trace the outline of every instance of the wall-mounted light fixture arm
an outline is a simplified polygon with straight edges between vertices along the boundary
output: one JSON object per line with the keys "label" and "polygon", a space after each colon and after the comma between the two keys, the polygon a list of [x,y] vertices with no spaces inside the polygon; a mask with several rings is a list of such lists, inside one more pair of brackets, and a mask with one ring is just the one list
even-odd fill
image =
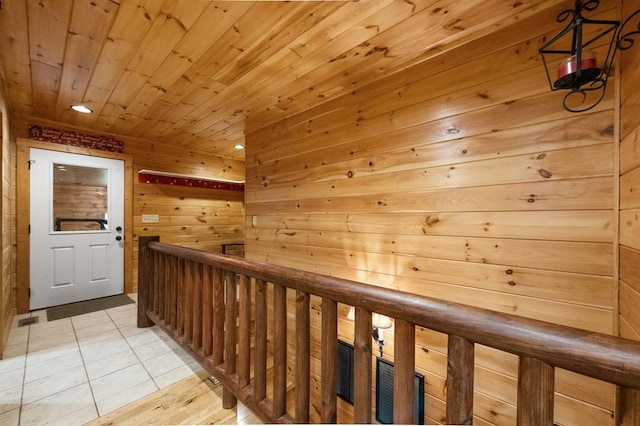
{"label": "wall-mounted light fixture arm", "polygon": [[621,34],[624,29],[628,23],[637,18],[640,14],[640,10],[637,10],[626,19],[625,20],[620,27],[619,33],[617,37],[617,48],[620,50],[626,50],[630,48],[634,45],[635,41],[632,37],[633,36],[640,34],[640,18],[636,25],[636,29],[624,34]]}
{"label": "wall-mounted light fixture arm", "polygon": [[380,353],[380,356],[382,359],[383,355],[383,346],[385,346],[386,345],[384,340],[383,329],[381,328],[373,327],[372,330],[372,337],[376,342],[378,345]]}

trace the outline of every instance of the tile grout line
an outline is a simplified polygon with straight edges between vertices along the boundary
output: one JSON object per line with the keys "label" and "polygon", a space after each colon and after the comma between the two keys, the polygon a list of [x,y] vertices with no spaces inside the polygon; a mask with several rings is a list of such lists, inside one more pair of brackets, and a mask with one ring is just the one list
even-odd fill
{"label": "tile grout line", "polygon": [[[156,391],[160,390],[160,388],[150,372],[138,354],[135,350],[131,345],[131,342],[127,338],[122,332],[122,330],[118,324],[114,320],[110,313],[105,311],[109,317],[115,325],[118,331],[125,341],[142,367],[150,378],[156,387]],[[135,302],[135,305],[137,309],[137,302]]]}
{"label": "tile grout line", "polygon": [[[156,387],[156,391],[161,390],[163,387],[158,383],[157,379],[162,376],[162,374],[154,377],[152,373],[145,364],[145,361],[141,359],[135,349],[131,344],[127,337],[122,334],[122,330],[113,319],[110,313],[108,311],[107,314],[112,320],[115,323],[118,330],[125,340],[138,360],[140,364],[145,370]],[[187,362],[186,362],[180,357],[182,362],[184,366],[191,368]],[[170,347],[169,348],[169,352],[175,353],[175,349]],[[159,337],[161,341],[165,342],[166,339]],[[137,300],[134,305],[137,307]],[[148,331],[152,328],[147,328]],[[151,344],[150,342],[146,344]]]}
{"label": "tile grout line", "polygon": [[[111,313],[105,308],[105,312],[111,322],[113,323],[121,337],[122,337],[133,354],[138,362],[135,365],[139,364],[144,370],[156,388],[154,391],[155,392],[161,389],[145,365],[143,361],[135,350],[128,338],[123,334],[122,329],[114,319]],[[96,409],[98,413],[99,418],[103,417],[100,412],[97,406],[97,400],[96,402]],[[108,374],[112,374],[130,367],[130,366],[124,367],[119,370],[110,373]],[[133,304],[137,307],[137,301]],[[108,412],[103,415],[109,414]]]}
{"label": "tile grout line", "polygon": [[[20,396],[20,405],[18,411],[18,425],[21,425],[24,394],[26,376],[27,362],[29,350],[29,346],[31,334],[31,327],[35,324],[29,324],[27,331],[27,340],[25,349],[24,354],[24,364],[22,382]],[[29,317],[32,318],[33,316],[33,312],[30,312]]]}
{"label": "tile grout line", "polygon": [[[83,365],[85,369],[85,373],[87,374],[88,383],[91,390],[92,397],[98,418],[102,417],[97,402],[94,391],[94,387],[92,383],[93,380],[89,377],[87,366],[82,350],[79,343],[81,356],[83,361]],[[104,312],[108,319],[113,325],[120,335],[125,341],[130,348],[131,348],[129,343],[126,338],[122,333],[120,329],[117,324],[109,313],[107,309],[101,311]],[[124,367],[117,370],[111,372],[103,377],[107,376],[127,368],[128,367]],[[97,380],[102,377],[94,379]],[[75,325],[74,330],[75,332]],[[94,361],[97,362],[98,360]]]}
{"label": "tile grout line", "polygon": [[[135,350],[131,345],[131,344],[127,338],[122,332],[122,330],[118,324],[113,320],[113,318],[110,313],[106,310],[105,311],[107,315],[114,324],[119,333],[125,341],[126,342],[128,347],[129,347],[140,364],[143,364],[141,359],[139,357]],[[145,367],[145,371],[147,371],[147,375],[148,373],[151,378],[151,376]]]}
{"label": "tile grout line", "polygon": [[88,385],[90,390],[93,403],[96,413],[98,417],[96,418],[100,418],[100,414],[98,408],[90,378],[89,377],[87,369],[84,355],[79,340],[76,327],[73,321],[73,315],[70,319],[71,324],[78,347],[78,351],[79,351]]}

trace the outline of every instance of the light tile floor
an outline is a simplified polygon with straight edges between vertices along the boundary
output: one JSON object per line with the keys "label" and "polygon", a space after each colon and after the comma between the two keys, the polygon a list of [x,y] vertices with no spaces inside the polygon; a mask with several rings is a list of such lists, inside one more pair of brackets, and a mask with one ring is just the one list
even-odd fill
{"label": "light tile floor", "polygon": [[[202,367],[162,331],[156,327],[141,329],[136,326],[136,303],[64,319],[48,322],[45,310],[17,316],[13,323],[4,357],[0,362],[0,426],[45,425],[80,425],[95,419],[191,375],[202,374]],[[18,320],[37,315],[38,323],[18,328]],[[130,295],[135,301],[137,295]]]}

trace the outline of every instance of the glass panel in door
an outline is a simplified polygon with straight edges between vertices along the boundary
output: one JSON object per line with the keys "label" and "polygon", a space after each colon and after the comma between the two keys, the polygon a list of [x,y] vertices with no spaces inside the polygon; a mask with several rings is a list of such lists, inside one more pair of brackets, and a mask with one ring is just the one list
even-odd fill
{"label": "glass panel in door", "polygon": [[104,168],[87,167],[67,164],[53,163],[53,214],[52,223],[54,232],[71,232],[104,231],[108,230],[109,170]]}

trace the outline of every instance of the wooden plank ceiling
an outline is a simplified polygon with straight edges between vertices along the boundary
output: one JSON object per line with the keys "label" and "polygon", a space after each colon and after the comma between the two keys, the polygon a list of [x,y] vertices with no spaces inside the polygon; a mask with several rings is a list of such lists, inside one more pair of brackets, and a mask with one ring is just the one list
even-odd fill
{"label": "wooden plank ceiling", "polygon": [[[173,144],[188,149],[243,160],[244,152],[232,149],[236,143],[244,143],[245,130],[258,128],[332,98],[356,90],[418,62],[437,59],[438,54],[515,23],[558,4],[572,2],[557,0],[464,0],[268,1],[142,0],[4,0],[0,12],[0,68],[14,115],[26,119],[40,118],[82,128]],[[85,104],[95,112],[85,116],[69,109],[72,104]]]}

